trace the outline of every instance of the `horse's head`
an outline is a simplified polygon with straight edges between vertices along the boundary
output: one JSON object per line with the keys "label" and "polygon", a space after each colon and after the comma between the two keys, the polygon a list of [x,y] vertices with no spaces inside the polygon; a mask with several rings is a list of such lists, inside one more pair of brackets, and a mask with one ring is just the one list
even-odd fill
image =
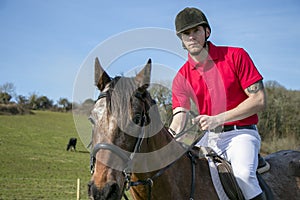
{"label": "horse's head", "polygon": [[155,103],[152,99],[147,89],[150,83],[151,63],[150,59],[145,67],[134,77],[130,78],[126,77],[116,77],[111,79],[101,66],[96,57],[95,66],[95,84],[101,92],[97,100],[91,113],[90,119],[93,125],[92,143],[93,147],[91,155],[91,168],[93,176],[89,184],[89,195],[91,199],[106,199],[110,200],[121,199],[124,189],[127,177],[125,173],[132,163],[132,158],[139,149],[145,134],[144,127],[150,123],[149,111],[151,107]]}

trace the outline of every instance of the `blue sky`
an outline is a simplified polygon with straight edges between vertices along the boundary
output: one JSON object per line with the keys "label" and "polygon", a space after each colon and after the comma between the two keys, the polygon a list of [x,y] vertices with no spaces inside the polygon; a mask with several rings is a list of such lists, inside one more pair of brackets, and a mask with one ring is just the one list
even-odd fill
{"label": "blue sky", "polygon": [[[204,11],[210,23],[212,30],[211,41],[217,45],[224,45],[237,46],[245,48],[266,80],[275,80],[288,89],[300,90],[300,52],[297,48],[300,44],[300,0],[254,0],[250,1],[236,0],[215,0],[211,1],[181,0],[121,1],[77,0],[0,0],[0,85],[9,82],[15,83],[17,95],[28,96],[33,93],[40,95],[45,95],[56,102],[61,96],[72,100],[74,83],[81,68],[88,55],[100,44],[121,33],[132,30],[153,27],[174,30],[174,20],[177,13],[184,8],[190,6],[197,7]],[[145,62],[150,54],[153,62],[165,64],[177,71],[184,60],[180,61],[155,53],[141,53],[124,59],[123,65],[119,62],[114,62],[116,70],[111,70],[117,73],[127,72],[126,66],[136,66]],[[113,47],[127,45],[125,41],[119,43]],[[181,43],[177,40],[179,50]],[[121,56],[126,58],[126,54]]]}

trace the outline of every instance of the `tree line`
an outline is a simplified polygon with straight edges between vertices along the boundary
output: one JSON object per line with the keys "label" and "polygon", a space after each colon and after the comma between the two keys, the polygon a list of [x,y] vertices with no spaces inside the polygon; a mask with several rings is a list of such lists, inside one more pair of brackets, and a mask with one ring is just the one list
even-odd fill
{"label": "tree line", "polygon": [[[265,83],[265,88],[267,96],[267,106],[265,110],[259,113],[260,120],[258,125],[259,131],[263,139],[267,139],[288,137],[292,135],[296,139],[300,140],[300,91],[296,90],[289,90],[275,81],[269,81]],[[3,108],[7,109],[7,107],[14,105],[19,107],[19,109],[37,110],[72,111],[72,104],[67,98],[60,98],[56,104],[46,96],[39,96],[36,94],[32,94],[28,97],[21,95],[15,95],[15,86],[11,83],[6,83],[0,86],[0,115]],[[156,101],[162,120],[168,125],[172,117],[172,111],[171,92],[168,88],[158,84],[154,84],[149,90],[154,100]],[[89,107],[93,105],[94,101],[92,99],[88,99],[81,105],[73,104],[73,109],[80,107]],[[13,96],[16,102],[11,102]]]}
{"label": "tree line", "polygon": [[258,126],[259,129],[262,134],[263,139],[282,138],[287,137],[294,138],[300,141],[300,91],[296,90],[289,90],[275,81],[269,81],[265,83],[265,88],[267,96],[267,106],[265,110],[259,113],[260,120]]}
{"label": "tree line", "polygon": [[[72,109],[72,103],[66,98],[60,98],[55,104],[53,100],[52,100],[47,97],[48,96],[42,95],[40,96],[34,93],[27,97],[23,95],[17,95],[15,91],[15,87],[13,83],[6,83],[2,85],[0,85],[0,112],[11,112],[11,114],[18,114],[18,110],[21,114],[24,112],[26,113],[27,110],[43,110],[64,111],[68,111]],[[13,98],[16,101],[12,101]]]}

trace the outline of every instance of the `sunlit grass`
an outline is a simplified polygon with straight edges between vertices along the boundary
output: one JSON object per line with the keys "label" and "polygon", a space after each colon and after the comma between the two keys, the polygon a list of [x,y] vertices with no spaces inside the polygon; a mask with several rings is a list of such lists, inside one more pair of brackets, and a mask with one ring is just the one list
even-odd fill
{"label": "sunlit grass", "polygon": [[78,139],[77,152],[66,152],[66,146],[70,137],[78,137],[71,113],[45,112],[37,112],[33,115],[0,116],[0,161],[1,165],[0,172],[0,199],[76,199],[77,178],[81,179],[80,195],[82,199],[87,199],[87,183],[90,177],[89,168],[89,153]]}
{"label": "sunlit grass", "polygon": [[[8,116],[0,115],[0,161],[1,165],[0,170],[0,199],[76,199],[77,179],[79,178],[81,182],[80,193],[80,199],[87,199],[87,184],[90,178],[89,167],[89,153],[80,140],[74,125],[73,117],[71,113],[64,113],[43,111],[39,111],[32,115],[14,115]],[[282,138],[265,138],[262,142],[262,152],[266,154],[285,149],[299,149],[300,144],[295,134],[288,137]],[[77,152],[66,152],[66,146],[70,137],[78,137]],[[190,138],[186,142],[191,143]],[[131,199],[128,191],[127,196]],[[89,135],[91,130],[88,130]]]}

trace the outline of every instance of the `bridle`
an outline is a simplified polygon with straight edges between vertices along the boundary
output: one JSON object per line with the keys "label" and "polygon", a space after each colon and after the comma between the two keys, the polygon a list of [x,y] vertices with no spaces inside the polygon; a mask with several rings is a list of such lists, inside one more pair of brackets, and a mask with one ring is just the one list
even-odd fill
{"label": "bridle", "polygon": [[[144,106],[141,112],[137,113],[133,117],[134,122],[141,127],[141,131],[138,135],[136,142],[134,146],[133,152],[131,152],[129,156],[119,147],[115,145],[108,143],[97,143],[93,148],[91,152],[90,159],[90,166],[91,174],[95,173],[94,172],[97,152],[102,149],[104,150],[108,150],[112,152],[123,160],[126,164],[122,172],[125,178],[124,186],[125,190],[129,190],[131,186],[136,186],[141,184],[144,185],[148,184],[148,183],[152,185],[154,183],[150,179],[143,181],[131,182],[131,169],[133,161],[135,154],[139,152],[141,147],[142,142],[145,137],[145,129],[142,127],[149,123],[150,118],[148,112],[151,105],[148,104],[155,104],[155,100],[151,100],[151,102],[147,102],[144,96],[148,93],[143,93],[138,90],[136,90],[133,96],[142,102]],[[107,98],[110,92],[101,92],[97,100],[97,101],[102,98]],[[89,119],[94,123],[92,118]],[[124,198],[128,199],[125,195]]]}
{"label": "bridle", "polygon": [[[91,154],[90,166],[91,174],[93,174],[95,165],[96,157],[97,152],[102,149],[107,150],[109,150],[118,156],[125,162],[127,163],[126,168],[130,166],[135,153],[137,153],[140,149],[142,141],[144,137],[144,130],[142,127],[142,130],[139,134],[135,145],[134,150],[129,156],[123,152],[121,148],[115,145],[107,143],[98,143],[94,146],[92,151]],[[142,126],[145,124],[146,120],[145,110],[138,114],[140,115],[134,116],[134,117],[139,125]],[[102,92],[98,97],[97,101],[100,99],[109,97],[108,96],[108,92]],[[141,98],[138,95],[134,95],[138,98]],[[89,119],[94,123],[92,118]]]}
{"label": "bridle", "polygon": [[[152,177],[145,180],[131,181],[131,168],[133,164],[134,155],[139,152],[141,147],[142,142],[145,136],[145,129],[142,127],[149,121],[148,111],[151,105],[147,105],[145,97],[145,93],[140,93],[139,91],[135,91],[134,97],[141,101],[144,105],[143,109],[139,114],[139,116],[132,117],[140,120],[134,121],[143,128],[141,128],[142,131],[138,135],[134,148],[133,152],[131,152],[129,156],[119,147],[115,145],[108,143],[97,143],[93,148],[91,152],[90,159],[90,166],[91,174],[93,175],[95,167],[96,155],[99,150],[108,150],[112,152],[123,160],[126,164],[122,172],[125,178],[124,185],[124,189],[127,191],[133,186],[143,185],[148,186],[148,200],[152,199],[151,198],[151,187],[152,189],[154,179],[160,176],[179,159],[179,158],[174,161],[154,174]],[[189,150],[187,156],[191,159],[192,167],[192,178],[190,199],[193,199],[194,188],[195,170],[195,157]],[[109,94],[108,92],[101,92],[97,100],[103,98],[107,98]],[[188,129],[183,131],[179,134],[181,136],[192,129],[195,126],[193,126]],[[126,200],[129,199],[123,191],[123,195]],[[152,100],[151,104],[156,102]],[[93,121],[93,119],[90,120]]]}

